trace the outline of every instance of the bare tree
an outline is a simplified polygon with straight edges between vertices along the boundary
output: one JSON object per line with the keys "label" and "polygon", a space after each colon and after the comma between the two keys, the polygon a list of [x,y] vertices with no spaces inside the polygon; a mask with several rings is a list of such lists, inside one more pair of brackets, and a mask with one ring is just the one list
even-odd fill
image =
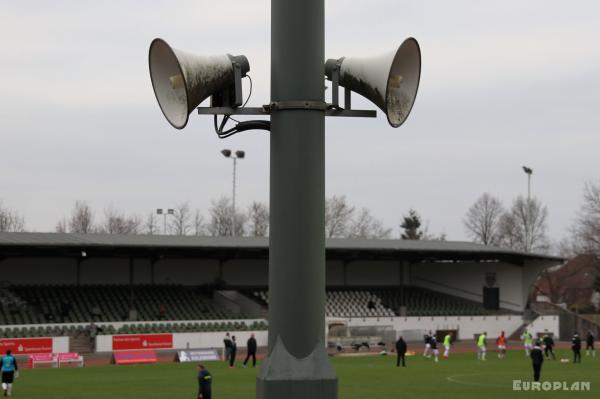
{"label": "bare tree", "polygon": [[464,225],[468,235],[476,242],[486,245],[498,245],[500,242],[500,220],[504,210],[503,206],[500,200],[487,193],[483,193],[469,209],[463,220]]}
{"label": "bare tree", "polygon": [[257,202],[253,202],[250,206],[248,210],[248,219],[249,223],[248,230],[248,235],[256,237],[265,237],[268,235],[269,227],[269,209],[267,205],[263,203]]}
{"label": "bare tree", "polygon": [[144,233],[150,235],[154,235],[160,233],[160,230],[158,218],[154,211],[148,213],[143,223],[143,224],[142,228]]}
{"label": "bare tree", "polygon": [[499,220],[500,244],[501,246],[514,249],[522,249],[522,245],[524,241],[524,236],[522,230],[519,229],[517,221],[513,214],[509,212],[504,212],[501,216]]}
{"label": "bare tree", "polygon": [[336,238],[345,237],[348,235],[348,231],[354,212],[354,208],[347,203],[345,196],[338,197],[339,196],[334,196],[326,200],[325,209],[325,232],[327,238]]}
{"label": "bare tree", "polygon": [[565,237],[559,241],[554,243],[553,248],[553,255],[559,256],[568,259],[574,258],[576,256],[581,253],[581,249],[577,242],[577,240],[573,240],[569,237]]}
{"label": "bare tree", "polygon": [[66,218],[64,216],[57,224],[55,228],[55,231],[58,233],[68,233],[68,222]]}
{"label": "bare tree", "polygon": [[94,217],[90,205],[85,201],[76,201],[69,220],[68,221],[69,231],[72,233],[86,234],[94,231],[93,221]]}
{"label": "bare tree", "polygon": [[247,216],[245,213],[237,212],[236,210],[234,219],[235,223],[234,225],[235,229],[235,236],[243,236],[246,234],[246,230]]}
{"label": "bare tree", "polygon": [[124,212],[117,209],[112,206],[105,208],[104,213],[105,218],[102,224],[98,227],[98,231],[107,234],[137,234],[141,233],[142,219],[137,215],[126,216]]}
{"label": "bare tree", "polygon": [[25,232],[25,221],[24,217],[17,212],[4,206],[0,200],[0,232]]}
{"label": "bare tree", "polygon": [[534,291],[537,295],[539,293],[547,295],[552,303],[559,303],[561,300],[560,294],[561,282],[557,273],[551,268],[546,268],[539,273],[537,278],[533,285]]}
{"label": "bare tree", "polygon": [[350,222],[348,238],[353,238],[383,239],[389,239],[393,230],[389,228],[385,228],[382,221],[374,218],[371,214],[370,210],[366,208],[362,208],[358,215]]}
{"label": "bare tree", "polygon": [[172,222],[171,220],[170,228],[173,234],[178,235],[188,235],[192,227],[191,224],[192,214],[190,209],[189,202],[184,202],[179,204],[174,208],[174,212]]}
{"label": "bare tree", "polygon": [[193,220],[193,225],[194,235],[197,236],[201,236],[205,235],[205,227],[204,218],[200,211],[201,210],[196,209]]}
{"label": "bare tree", "polygon": [[[210,221],[207,227],[210,235],[215,236],[229,236],[233,235],[238,236],[243,236],[245,233],[245,226],[247,218],[245,214],[236,211],[235,217],[232,217],[233,211],[230,198],[222,197],[219,200],[211,202],[211,208],[209,209]],[[234,234],[232,234],[232,224],[234,227]]]}
{"label": "bare tree", "polygon": [[573,230],[574,236],[579,248],[579,252],[586,252],[600,254],[600,183],[596,184],[587,181],[584,188],[583,203],[577,217]]}
{"label": "bare tree", "polygon": [[209,209],[210,221],[208,227],[209,234],[213,236],[232,236],[232,215],[231,217],[232,207],[230,201],[227,197],[222,197],[215,201],[211,201],[211,208]]}
{"label": "bare tree", "polygon": [[547,226],[546,222],[548,213],[547,208],[536,198],[529,200],[519,195],[513,202],[510,212],[504,213],[500,220],[501,241],[504,246],[528,252],[533,251],[547,251],[550,247],[546,236]]}
{"label": "bare tree", "polygon": [[429,230],[429,221],[427,221],[424,226],[421,230],[422,234],[420,239],[424,241],[446,241],[447,239],[447,233],[443,232],[439,234],[431,233]]}

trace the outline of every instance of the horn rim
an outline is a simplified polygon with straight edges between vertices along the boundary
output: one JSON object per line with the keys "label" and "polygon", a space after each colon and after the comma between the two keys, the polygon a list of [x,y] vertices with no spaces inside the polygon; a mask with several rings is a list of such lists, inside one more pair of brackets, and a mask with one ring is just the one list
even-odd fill
{"label": "horn rim", "polygon": [[413,43],[416,47],[419,62],[418,63],[418,73],[417,84],[415,90],[414,98],[412,102],[409,110],[404,119],[399,123],[393,123],[390,119],[390,114],[388,111],[388,87],[386,84],[385,103],[386,108],[385,112],[389,125],[395,128],[399,127],[408,119],[416,101],[417,95],[419,90],[421,71],[422,64],[421,59],[421,51],[420,46],[417,40],[413,37],[409,37],[402,42],[396,51],[388,74],[388,78],[387,82],[389,82],[392,74],[392,70],[394,65],[399,58],[400,50],[408,43]]}
{"label": "horn rim", "polygon": [[156,45],[160,44],[165,46],[166,48],[175,59],[176,61],[177,67],[184,81],[184,87],[186,99],[186,106],[189,101],[189,96],[187,84],[183,70],[180,63],[174,50],[164,39],[160,38],[155,38],[150,45],[148,56],[148,61],[150,76],[154,94],[160,109],[164,116],[171,125],[175,128],[180,130],[186,127],[189,120],[189,113],[186,109],[186,114],[184,122],[180,125],[177,125],[171,121],[164,109],[158,97],[153,77],[151,57],[153,48]]}

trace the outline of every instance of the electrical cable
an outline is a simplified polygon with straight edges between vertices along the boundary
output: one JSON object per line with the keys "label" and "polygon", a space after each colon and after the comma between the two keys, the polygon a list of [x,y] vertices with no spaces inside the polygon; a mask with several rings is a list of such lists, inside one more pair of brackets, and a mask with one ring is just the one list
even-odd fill
{"label": "electrical cable", "polygon": [[[218,120],[218,116],[214,114],[214,128],[216,133],[219,138],[223,139],[243,131],[252,130],[265,130],[270,131],[271,124],[270,121],[266,120],[239,121],[233,118],[229,115],[225,115],[219,125]],[[247,105],[252,93],[252,80],[249,74],[245,76],[249,78],[250,84],[248,97],[241,107],[243,108]],[[230,119],[237,123],[234,127],[224,131],[225,126]]]}

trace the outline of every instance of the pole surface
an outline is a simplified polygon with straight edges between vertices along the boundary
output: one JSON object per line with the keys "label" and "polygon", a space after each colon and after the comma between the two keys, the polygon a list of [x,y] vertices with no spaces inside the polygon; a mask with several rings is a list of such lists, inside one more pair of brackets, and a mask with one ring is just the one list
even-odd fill
{"label": "pole surface", "polygon": [[[270,153],[270,242],[269,265],[269,344],[268,355],[257,377],[257,399],[326,399],[337,398],[337,379],[325,351],[325,235],[324,230],[325,196],[325,143],[324,112],[316,110],[276,110],[271,116]],[[324,0],[271,0],[271,101],[324,101]]]}
{"label": "pole surface", "polygon": [[236,166],[237,160],[234,156],[233,161],[233,182],[232,203],[232,216],[231,220],[232,224],[232,231],[231,235],[235,237],[235,226],[236,198]]}
{"label": "pole surface", "polygon": [[531,173],[527,172],[527,205],[525,209],[525,252],[531,252],[531,245],[529,245],[529,230],[531,229],[530,218],[529,218],[531,206]]}

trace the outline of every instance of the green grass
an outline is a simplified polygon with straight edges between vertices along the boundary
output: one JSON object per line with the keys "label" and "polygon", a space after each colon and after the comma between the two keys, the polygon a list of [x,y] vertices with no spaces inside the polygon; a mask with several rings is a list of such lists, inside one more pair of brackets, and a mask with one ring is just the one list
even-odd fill
{"label": "green grass", "polygon": [[[546,361],[542,370],[542,380],[553,381],[591,381],[591,392],[512,392],[512,379],[530,380],[532,374],[530,362],[521,351],[508,353],[508,358],[502,361],[497,359],[495,353],[490,353],[487,362],[476,361],[475,354],[454,354],[449,361],[442,360],[437,364],[420,356],[408,358],[407,368],[396,368],[394,356],[332,358],[332,362],[338,374],[340,399],[367,398],[417,398],[506,399],[510,394],[515,398],[597,398],[600,392],[600,357],[593,359],[583,356],[583,364],[562,364],[557,361]],[[14,398],[75,399],[133,398],[154,399],[193,399],[196,391],[195,364],[164,363],[157,365],[91,367],[79,369],[47,369],[23,370],[15,385]],[[214,399],[254,398],[256,369],[229,369],[221,362],[206,363],[214,377],[213,394]],[[570,352],[559,352],[559,357],[570,357]]]}

